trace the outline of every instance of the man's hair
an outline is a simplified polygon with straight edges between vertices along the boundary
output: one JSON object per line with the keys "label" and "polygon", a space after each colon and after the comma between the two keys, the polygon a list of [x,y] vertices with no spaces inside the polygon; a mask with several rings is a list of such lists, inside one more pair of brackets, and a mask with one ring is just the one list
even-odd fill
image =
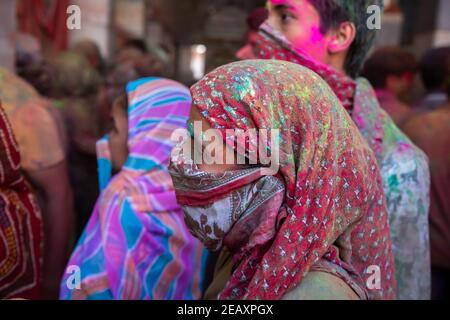
{"label": "man's hair", "polygon": [[385,88],[386,84],[386,80],[389,75],[394,75],[399,76],[406,73],[416,73],[418,68],[418,64],[414,55],[400,47],[394,46],[387,46],[376,49],[374,52],[365,63],[363,68],[362,75],[368,79],[375,88]]}
{"label": "man's hair", "polygon": [[450,98],[450,56],[448,56],[446,60],[446,67],[445,69],[446,73],[444,82],[445,88],[445,90],[449,98]]}
{"label": "man's hair", "polygon": [[450,47],[442,47],[438,48],[433,48],[428,50],[424,55],[421,60],[420,65],[420,69],[421,75],[424,85],[427,90],[431,90],[442,89],[446,77],[445,66],[446,61],[449,56],[450,58]]}
{"label": "man's hair", "polygon": [[148,48],[146,43],[144,40],[136,38],[132,39],[127,40],[124,47],[127,48],[134,48],[142,52],[142,53],[146,53],[148,52]]}
{"label": "man's hair", "polygon": [[248,15],[246,20],[249,31],[256,32],[258,31],[260,26],[268,19],[268,11],[265,7],[261,7],[255,9]]}
{"label": "man's hair", "polygon": [[367,9],[369,5],[376,5],[383,9],[383,0],[308,0],[319,13],[321,20],[321,24],[320,28],[323,35],[330,30],[338,28],[341,23],[348,21],[352,22],[355,26],[356,30],[356,36],[348,51],[344,67],[346,72],[352,77],[356,77],[359,73],[365,58],[373,43],[377,30],[372,30],[368,28],[366,23],[368,18]]}

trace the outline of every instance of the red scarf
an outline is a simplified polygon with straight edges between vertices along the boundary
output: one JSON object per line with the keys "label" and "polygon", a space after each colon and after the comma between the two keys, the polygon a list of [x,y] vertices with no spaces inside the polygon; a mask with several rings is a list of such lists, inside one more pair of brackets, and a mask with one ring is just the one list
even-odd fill
{"label": "red scarf", "polygon": [[[215,201],[226,196],[244,182],[251,183],[257,176],[248,181],[249,176],[244,168],[228,179],[227,173],[215,174],[198,172],[176,165],[172,175],[179,203],[192,216],[198,210],[199,221],[192,224],[198,234],[202,233],[205,239],[215,236],[214,244],[221,242],[232,252],[236,267],[225,289],[220,295],[220,299],[279,299],[300,284],[306,273],[312,270],[319,270],[335,274],[349,284],[361,298],[380,299],[391,299],[395,297],[395,282],[389,228],[380,175],[372,152],[364,141],[353,122],[324,81],[314,73],[303,67],[288,62],[255,60],[239,62],[218,68],[192,87],[193,104],[212,127],[222,130],[260,128],[280,129],[280,176],[285,185],[285,196],[281,206],[275,207],[276,201],[268,200],[248,207],[230,229],[222,228],[220,222],[228,219],[216,219],[214,215],[230,215],[211,206],[211,198]],[[366,281],[369,275],[364,272],[372,265],[380,267],[381,286],[380,290],[367,290]]]}
{"label": "red scarf", "polygon": [[353,108],[353,99],[355,94],[356,86],[355,81],[346,75],[325,64],[318,62],[311,58],[304,52],[295,51],[290,44],[281,33],[271,27],[268,23],[262,25],[258,34],[254,50],[255,56],[261,59],[274,59],[292,62],[303,66],[317,73],[327,82],[341,102],[344,107],[349,111]]}

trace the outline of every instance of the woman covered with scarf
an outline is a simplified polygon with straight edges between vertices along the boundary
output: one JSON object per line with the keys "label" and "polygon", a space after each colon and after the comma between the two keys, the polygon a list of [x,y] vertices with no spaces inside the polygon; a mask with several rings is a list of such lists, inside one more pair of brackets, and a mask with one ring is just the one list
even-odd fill
{"label": "woman covered with scarf", "polygon": [[[188,127],[196,150],[196,157],[189,154],[191,139],[185,139],[174,151],[170,169],[179,203],[183,208],[189,228],[209,249],[227,251],[231,258],[220,267],[212,285],[220,289],[209,297],[225,299],[392,299],[397,294],[387,212],[380,175],[374,155],[349,116],[324,81],[310,70],[288,62],[276,61],[250,60],[220,67],[206,76],[191,88],[193,103]],[[247,159],[246,166],[237,162],[221,164],[198,161],[198,147],[205,160],[211,152],[211,145],[206,142],[212,136],[208,129],[215,129],[225,146],[213,148],[218,160],[230,151]],[[278,155],[279,171],[271,171],[266,161],[254,150],[266,150],[272,155]],[[243,140],[230,135],[230,130],[241,132],[257,131]],[[262,129],[270,131],[270,139],[262,133]]]}
{"label": "woman covered with scarf", "polygon": [[[204,250],[202,245],[190,235],[184,223],[181,209],[178,205],[170,176],[167,168],[172,148],[171,134],[174,130],[185,127],[191,104],[191,99],[188,89],[174,81],[155,78],[146,78],[129,83],[127,87],[128,99],[124,93],[117,98],[112,111],[114,128],[108,136],[100,141],[97,146],[101,193],[91,217],[68,264],[67,272],[61,284],[61,299],[195,299],[200,298],[203,273]],[[79,287],[70,285],[73,265],[79,267],[81,282]],[[111,178],[111,171],[119,172]]]}
{"label": "woman covered with scarf", "polygon": [[325,80],[347,110],[361,133],[375,154],[382,177],[389,215],[389,220],[395,260],[399,299],[430,299],[430,252],[428,223],[430,179],[428,160],[425,154],[411,142],[405,134],[399,130],[393,121],[380,106],[373,89],[367,80],[358,76],[365,54],[372,45],[377,30],[367,28],[367,16],[360,13],[366,11],[369,6],[375,5],[382,9],[382,1],[376,0],[269,0],[269,20],[262,25],[254,48],[256,57],[262,59],[276,59],[292,62],[303,66],[315,72]]}
{"label": "woman covered with scarf", "polygon": [[33,194],[21,171],[21,160],[18,146],[6,115],[0,103],[0,240],[0,299],[14,298],[41,299],[42,245],[42,220],[39,207]]}

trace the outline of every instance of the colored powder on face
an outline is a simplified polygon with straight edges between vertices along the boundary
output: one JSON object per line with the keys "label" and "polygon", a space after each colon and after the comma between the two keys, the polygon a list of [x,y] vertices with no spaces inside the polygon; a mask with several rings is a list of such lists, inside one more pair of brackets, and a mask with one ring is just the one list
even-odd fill
{"label": "colored powder on face", "polygon": [[324,39],[324,37],[320,30],[320,26],[315,26],[311,27],[310,39],[313,44],[317,44],[322,42]]}

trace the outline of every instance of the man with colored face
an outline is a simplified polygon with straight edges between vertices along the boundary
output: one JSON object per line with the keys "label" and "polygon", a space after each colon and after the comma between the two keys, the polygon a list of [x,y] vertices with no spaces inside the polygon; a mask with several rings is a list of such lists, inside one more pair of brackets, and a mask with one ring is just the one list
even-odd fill
{"label": "man with colored face", "polygon": [[[336,70],[354,75],[357,62],[363,59],[370,46],[364,47],[364,41],[370,41],[375,34],[375,30],[369,30],[364,26],[356,25],[351,19],[352,14],[356,20],[363,20],[366,15],[366,7],[371,3],[381,3],[377,0],[369,1],[309,0],[268,0],[269,16],[267,23],[275,29],[282,33],[291,46],[293,50],[303,52],[316,61],[332,66]],[[338,2],[345,2],[352,3],[342,7]],[[370,2],[365,6],[361,3]],[[358,29],[367,29],[362,31]]]}
{"label": "man with colored face", "polygon": [[[357,78],[366,55],[372,44],[377,30],[373,26],[372,21],[380,18],[377,14],[382,12],[383,6],[380,0],[268,0],[269,19],[261,26],[253,52],[257,58],[285,60],[300,64],[316,72],[328,83],[349,113],[362,134],[376,155],[382,175],[389,215],[395,262],[399,299],[430,299],[430,271],[428,221],[429,199],[429,171],[427,158],[395,125],[391,118],[381,109],[372,88],[366,79]],[[376,242],[367,245],[377,246]]]}

